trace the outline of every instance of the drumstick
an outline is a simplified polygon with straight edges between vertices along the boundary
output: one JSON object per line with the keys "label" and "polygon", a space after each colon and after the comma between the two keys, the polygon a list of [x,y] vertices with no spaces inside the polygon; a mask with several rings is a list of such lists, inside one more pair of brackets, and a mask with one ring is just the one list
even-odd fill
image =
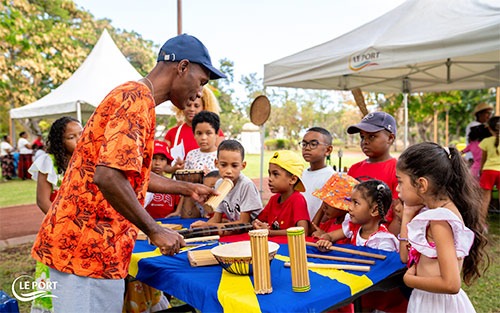
{"label": "drumstick", "polygon": [[[329,264],[311,263],[307,263],[307,267],[310,268],[318,268],[329,269],[348,270],[359,271],[363,271],[367,272],[370,271],[370,266],[351,265],[341,264]],[[284,266],[286,267],[290,267],[290,263],[285,261]]]}
{"label": "drumstick", "polygon": [[186,243],[199,242],[208,241],[219,240],[220,238],[220,236],[218,235],[214,235],[212,236],[206,236],[202,237],[190,238],[184,239],[185,244]]}
{"label": "drumstick", "polygon": [[374,260],[368,260],[352,258],[344,257],[329,256],[325,255],[313,254],[307,254],[307,257],[323,259],[329,260],[340,261],[356,263],[368,264],[372,265],[376,264]]}
{"label": "drumstick", "polygon": [[221,232],[227,231],[242,232],[240,233],[247,232],[253,228],[252,224],[248,223],[243,223],[239,224],[233,224],[225,225],[221,227],[213,226],[209,226],[180,230],[177,232],[185,238],[189,238],[205,236],[217,235]]}
{"label": "drumstick", "polygon": [[[332,246],[327,249],[334,251],[352,254],[358,255],[385,260],[387,256],[378,254],[361,251],[353,249],[343,248],[335,246]],[[306,242],[307,247],[308,246],[312,246],[318,248],[318,246],[316,243]]]}

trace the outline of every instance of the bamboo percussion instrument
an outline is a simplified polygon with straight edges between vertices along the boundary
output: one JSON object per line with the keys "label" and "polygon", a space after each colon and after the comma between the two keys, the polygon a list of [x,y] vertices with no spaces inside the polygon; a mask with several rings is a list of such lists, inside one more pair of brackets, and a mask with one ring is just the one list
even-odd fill
{"label": "bamboo percussion instrument", "polygon": [[220,239],[220,236],[218,235],[214,235],[212,236],[206,236],[202,237],[190,238],[184,239],[185,244],[186,243],[199,242],[209,241],[218,240]]}
{"label": "bamboo percussion instrument", "polygon": [[177,232],[185,238],[192,238],[197,237],[217,235],[221,233],[229,232],[234,233],[240,233],[247,232],[253,228],[252,224],[248,223],[242,223],[238,224],[230,224],[219,227],[217,226],[210,226],[194,228],[180,230]]}
{"label": "bamboo percussion instrument", "polygon": [[[375,258],[383,260],[387,258],[386,257],[385,255],[381,255],[379,254],[366,252],[353,249],[343,248],[335,246],[331,246],[330,248],[329,246],[329,250],[346,253],[358,255],[368,257]],[[317,248],[318,247],[316,243],[313,243],[307,242],[306,245],[315,247]]]}
{"label": "bamboo percussion instrument", "polygon": [[329,256],[325,255],[315,254],[307,254],[307,257],[314,258],[324,259],[329,260],[339,261],[355,263],[367,264],[374,265],[376,261],[372,260],[368,260],[352,258],[344,257]]}
{"label": "bamboo percussion instrument", "polygon": [[188,251],[187,254],[188,259],[191,266],[194,267],[213,265],[219,264],[210,250],[197,250],[195,251]]}
{"label": "bamboo percussion instrument", "polygon": [[[182,225],[180,224],[163,224],[159,222],[157,223],[164,228],[168,228],[174,230],[178,230],[182,229]],[[140,230],[138,231],[137,240],[144,240],[148,239],[147,235],[143,232]]]}
{"label": "bamboo percussion instrument", "polygon": [[305,232],[303,227],[291,227],[287,229],[287,235],[290,259],[291,268],[292,284],[292,290],[295,292],[306,292],[310,290],[310,285],[309,274],[307,266],[306,246],[305,239]]}
{"label": "bamboo percussion instrument", "polygon": [[213,196],[208,199],[204,204],[204,208],[208,213],[212,213],[219,205],[222,201],[224,199],[234,186],[233,181],[227,178],[224,178],[223,180],[216,190],[220,194],[217,196]]}
{"label": "bamboo percussion instrument", "polygon": [[271,283],[270,270],[268,239],[268,235],[269,231],[267,229],[249,230],[251,249],[253,271],[254,283],[254,289],[256,294],[270,294],[273,290]]}
{"label": "bamboo percussion instrument", "polygon": [[174,176],[176,180],[188,182],[193,183],[202,183],[203,181],[204,171],[202,170],[186,169],[182,169],[184,170],[178,170],[174,172]]}
{"label": "bamboo percussion instrument", "polygon": [[[330,264],[312,263],[308,263],[306,264],[308,268],[313,268],[334,269],[343,270],[362,271],[366,272],[370,271],[370,266],[353,265],[339,264]],[[287,262],[283,264],[286,267],[291,267],[291,263]]]}

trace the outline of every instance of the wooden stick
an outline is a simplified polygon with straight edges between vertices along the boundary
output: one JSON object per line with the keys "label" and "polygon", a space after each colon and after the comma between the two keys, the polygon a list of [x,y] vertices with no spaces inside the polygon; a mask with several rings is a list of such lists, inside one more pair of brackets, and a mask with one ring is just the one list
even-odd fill
{"label": "wooden stick", "polygon": [[315,254],[307,254],[307,257],[323,259],[330,260],[347,262],[358,263],[374,265],[376,261],[372,260],[368,260],[352,258],[344,257],[329,256],[325,255]]}
{"label": "wooden stick", "polygon": [[[346,253],[358,255],[385,260],[387,256],[378,254],[372,253],[370,253],[353,249],[343,248],[335,246],[331,246],[330,248],[329,246],[329,250]],[[306,242],[306,245],[315,247],[317,248],[318,247],[316,243]]]}
{"label": "wooden stick", "polygon": [[184,239],[185,244],[186,243],[199,242],[207,241],[218,240],[220,239],[220,236],[218,235],[214,235],[212,236],[198,237],[194,238],[190,238]]}
{"label": "wooden stick", "polygon": [[[370,271],[370,266],[351,265],[341,264],[327,264],[311,263],[307,263],[307,267],[310,268],[315,268],[332,269],[345,270],[362,271],[366,272]],[[284,266],[286,267],[290,267],[290,263],[285,261]]]}

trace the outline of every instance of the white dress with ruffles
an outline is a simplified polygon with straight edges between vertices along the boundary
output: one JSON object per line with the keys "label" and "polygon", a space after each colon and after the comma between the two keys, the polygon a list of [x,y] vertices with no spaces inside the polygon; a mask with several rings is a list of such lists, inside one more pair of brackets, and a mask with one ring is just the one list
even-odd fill
{"label": "white dress with ruffles", "polygon": [[[447,221],[452,229],[457,258],[463,258],[467,256],[474,240],[474,233],[468,228],[464,224],[457,215],[445,208],[438,208],[424,210],[419,214],[407,225],[408,229],[408,240],[412,247],[421,254],[431,258],[437,258],[437,250],[427,241],[426,234],[430,221]],[[410,313],[431,312],[436,313],[444,312],[465,313],[476,312],[466,293],[462,289],[456,294],[446,294],[429,292],[418,289],[414,289],[409,300],[407,312]]]}

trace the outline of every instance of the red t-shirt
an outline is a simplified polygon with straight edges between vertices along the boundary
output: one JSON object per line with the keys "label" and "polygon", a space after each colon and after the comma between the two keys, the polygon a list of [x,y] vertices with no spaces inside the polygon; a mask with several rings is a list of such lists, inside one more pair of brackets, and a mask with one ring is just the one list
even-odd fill
{"label": "red t-shirt", "polygon": [[180,199],[179,195],[167,194],[155,193],[152,200],[145,209],[154,219],[161,218],[165,218],[169,214],[175,211],[175,209]]}
{"label": "red t-shirt", "polygon": [[[278,202],[280,198],[281,194],[274,194],[270,199],[268,203],[258,217],[260,221],[268,223],[271,227],[271,229],[279,229],[281,230],[296,226],[298,221],[303,220],[310,221],[306,200],[301,192],[295,191],[292,195],[282,203]],[[277,225],[280,228],[276,228]]]}
{"label": "red t-shirt", "polygon": [[374,163],[369,163],[365,160],[357,163],[351,166],[347,174],[351,176],[360,181],[365,181],[371,179],[376,179],[380,180],[384,182],[388,185],[391,190],[393,199],[398,199],[398,194],[396,190],[398,183],[396,176],[396,168],[397,158],[392,158],[386,161]]}
{"label": "red t-shirt", "polygon": [[[176,126],[168,130],[165,136],[165,142],[166,140],[170,148],[171,148],[177,145],[182,141],[184,146],[185,156],[187,156],[188,152],[195,149],[200,148],[195,139],[193,131],[191,126],[184,123],[179,126]],[[219,137],[225,137],[221,129],[219,129]],[[179,135],[176,142],[175,140],[179,127],[181,128]]]}
{"label": "red t-shirt", "polygon": [[[351,166],[347,174],[355,178],[360,181],[365,181],[371,179],[376,179],[380,180],[384,182],[388,185],[391,190],[393,199],[398,199],[398,194],[396,190],[398,183],[396,176],[396,168],[397,158],[392,158],[388,160],[383,162],[369,163],[365,160],[357,163]],[[385,218],[389,224],[393,219],[393,211],[391,207],[388,212]]]}

